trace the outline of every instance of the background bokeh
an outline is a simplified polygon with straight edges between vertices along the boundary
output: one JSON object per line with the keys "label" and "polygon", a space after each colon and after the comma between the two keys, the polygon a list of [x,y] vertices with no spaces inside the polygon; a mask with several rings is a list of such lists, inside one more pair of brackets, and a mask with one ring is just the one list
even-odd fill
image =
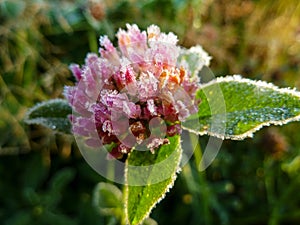
{"label": "background bokeh", "polygon": [[[64,85],[72,85],[74,81],[68,68],[70,62],[82,63],[88,51],[98,52],[98,36],[105,34],[115,41],[115,32],[127,23],[136,23],[142,29],[153,23],[159,25],[164,32],[172,31],[178,35],[181,45],[188,47],[200,43],[213,58],[211,68],[215,75],[239,74],[252,79],[262,79],[283,87],[291,86],[300,90],[300,4],[298,0],[141,0],[90,0],[0,0],[0,7],[0,220],[2,225],[44,225],[48,224],[77,225],[115,224],[113,219],[101,214],[93,204],[92,192],[96,184],[104,179],[91,169],[83,159],[74,142],[73,137],[53,132],[43,127],[24,124],[23,119],[28,108],[41,101],[61,97]],[[300,123],[292,123],[283,127],[269,127],[257,132],[254,138],[243,141],[225,141],[220,152],[211,166],[205,172],[200,172],[195,168],[201,154],[197,152],[188,165],[184,167],[173,188],[151,214],[158,224],[189,224],[193,225],[226,224],[230,225],[239,224],[255,225],[300,224]],[[208,137],[200,137],[200,143],[205,143]]]}

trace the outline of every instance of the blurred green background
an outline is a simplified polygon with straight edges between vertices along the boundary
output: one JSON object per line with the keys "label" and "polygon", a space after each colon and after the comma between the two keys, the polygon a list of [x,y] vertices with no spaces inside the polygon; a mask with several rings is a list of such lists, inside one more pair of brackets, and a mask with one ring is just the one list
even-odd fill
{"label": "blurred green background", "polygon": [[[172,31],[179,36],[180,44],[186,47],[201,43],[213,58],[211,68],[217,76],[232,74],[239,74],[252,79],[262,79],[283,87],[291,86],[300,90],[300,2],[296,0],[197,0],[133,0],[123,1],[95,0],[91,1],[77,0],[0,0],[0,182],[0,223],[4,225],[46,225],[51,224],[74,225],[81,224],[86,225],[109,224],[112,220],[98,212],[92,203],[92,192],[97,183],[105,180],[90,168],[81,156],[72,137],[53,132],[40,126],[24,125],[23,118],[28,108],[43,100],[61,97],[64,85],[72,85],[74,81],[68,68],[70,62],[83,63],[86,52],[91,51],[97,52],[99,36],[105,34],[115,41],[115,32],[127,23],[136,23],[143,29],[153,23],[159,25],[164,32]],[[243,224],[252,225],[300,224],[300,123],[294,123],[281,127],[267,127],[255,134],[255,138],[237,142],[225,141],[215,161],[204,173],[196,170],[197,153],[183,169],[173,188],[151,214],[158,224],[186,224],[197,225],[222,224],[226,225]],[[207,137],[201,137],[199,142],[205,144]]]}

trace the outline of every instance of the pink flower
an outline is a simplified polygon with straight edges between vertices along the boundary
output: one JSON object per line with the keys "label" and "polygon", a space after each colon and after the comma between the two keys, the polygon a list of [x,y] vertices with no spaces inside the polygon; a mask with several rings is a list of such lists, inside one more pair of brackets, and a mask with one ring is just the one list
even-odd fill
{"label": "pink flower", "polygon": [[[188,63],[180,59],[181,48],[177,46],[177,36],[172,33],[163,33],[157,25],[150,25],[146,31],[141,31],[136,24],[132,25],[126,24],[127,30],[120,29],[117,34],[119,49],[114,46],[107,36],[100,37],[100,56],[94,53],[89,53],[83,66],[72,64],[70,68],[78,83],[73,87],[66,87],[64,94],[73,109],[73,114],[70,118],[73,123],[73,133],[86,137],[88,145],[93,146],[98,144],[97,139],[104,145],[113,143],[113,147],[110,151],[110,158],[121,158],[140,145],[146,146],[152,153],[162,145],[169,143],[167,138],[181,133],[180,123],[193,113],[197,113],[198,103],[194,99],[199,80],[190,69]],[[165,121],[163,129],[158,129],[159,132],[164,132],[166,134],[152,135],[150,129],[151,125],[150,121],[155,118]],[[210,61],[202,59],[203,65]],[[198,52],[203,49],[198,48]]]}

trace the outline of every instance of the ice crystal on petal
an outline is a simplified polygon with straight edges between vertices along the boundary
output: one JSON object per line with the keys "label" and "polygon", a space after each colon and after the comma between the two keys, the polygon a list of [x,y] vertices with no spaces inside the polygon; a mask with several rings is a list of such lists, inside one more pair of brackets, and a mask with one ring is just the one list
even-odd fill
{"label": "ice crystal on petal", "polygon": [[82,71],[79,65],[77,64],[71,64],[69,67],[77,81],[80,81],[82,75]]}
{"label": "ice crystal on petal", "polygon": [[111,64],[115,65],[119,65],[119,56],[117,51],[111,42],[108,38],[107,36],[103,36],[99,38],[100,44],[103,48],[100,48],[99,51],[102,57],[108,59]]}
{"label": "ice crystal on petal", "polygon": [[[92,146],[112,144],[108,158],[121,158],[139,145],[145,146],[152,152],[156,151],[160,146],[169,143],[167,138],[181,133],[180,123],[192,114],[197,112],[197,103],[194,98],[199,85],[199,79],[194,74],[204,66],[209,64],[210,58],[200,45],[184,51],[186,57],[182,57],[182,50],[177,44],[178,40],[176,35],[172,33],[163,33],[157,25],[148,26],[147,31],[141,31],[137,25],[126,24],[126,30],[120,28],[116,35],[118,42],[118,49],[114,46],[107,36],[100,37],[100,46],[99,50],[100,56],[94,53],[88,53],[83,66],[71,63],[70,68],[77,82],[74,87],[65,87],[64,94],[73,109],[73,113],[70,117],[74,133],[86,137],[87,145]],[[153,122],[156,117],[157,123]]]}
{"label": "ice crystal on petal", "polygon": [[142,73],[140,76],[140,79],[138,83],[138,90],[139,98],[141,101],[145,101],[149,98],[155,98],[153,97],[157,96],[158,88],[158,81],[156,77],[150,72],[146,73]]}
{"label": "ice crystal on petal", "polygon": [[147,99],[147,108],[151,115],[155,116],[156,114],[157,116],[156,108],[157,108],[154,103],[154,100],[153,99],[149,99],[148,101]]}
{"label": "ice crystal on petal", "polygon": [[155,150],[156,149],[160,146],[164,144],[169,144],[169,140],[166,138],[153,138],[149,144],[147,144],[147,148],[149,148],[149,149],[153,154]]}
{"label": "ice crystal on petal", "polygon": [[158,40],[157,39],[160,34],[160,28],[156,25],[151,25],[147,28],[148,40],[150,41],[154,39],[154,40]]}

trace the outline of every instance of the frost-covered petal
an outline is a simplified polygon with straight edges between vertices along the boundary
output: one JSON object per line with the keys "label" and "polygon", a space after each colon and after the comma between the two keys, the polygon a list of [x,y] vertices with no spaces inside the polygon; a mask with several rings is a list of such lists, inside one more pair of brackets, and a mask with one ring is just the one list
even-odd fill
{"label": "frost-covered petal", "polygon": [[189,110],[183,102],[183,101],[178,100],[178,101],[175,102],[174,107],[176,111],[176,113],[178,114],[178,118],[181,122],[182,121],[190,115],[190,111]]}
{"label": "frost-covered petal", "polygon": [[84,89],[80,88],[77,86],[65,86],[63,94],[68,101],[71,106],[72,106],[73,110],[74,111],[81,114],[82,115],[88,116],[92,114],[91,113],[87,107],[86,108],[88,102],[90,101],[90,98],[88,97],[84,91]]}
{"label": "frost-covered petal", "polygon": [[151,115],[153,116],[157,115],[157,108],[154,103],[154,100],[153,99],[149,99],[148,101],[147,99],[147,108]]}
{"label": "frost-covered petal", "polygon": [[[96,71],[92,71],[93,68],[86,68],[83,74],[82,81],[83,79],[85,91],[86,93],[89,97],[92,102],[96,101],[99,95],[99,91],[103,85],[103,83],[101,79],[97,79],[97,73]],[[82,86],[81,88],[83,88]],[[83,87],[83,84],[82,85]]]}
{"label": "frost-covered petal", "polygon": [[126,154],[130,152],[131,148],[127,146],[124,144],[120,144],[118,147],[118,151],[122,153],[122,154]]}
{"label": "frost-covered petal", "polygon": [[109,136],[110,135],[113,134],[113,128],[112,124],[110,120],[105,120],[102,125],[102,128],[103,132],[107,132]]}
{"label": "frost-covered petal", "polygon": [[180,124],[173,124],[175,125],[171,125],[167,127],[167,135],[169,136],[173,136],[181,133],[182,131]]}
{"label": "frost-covered petal", "polygon": [[91,107],[94,113],[93,116],[94,114],[95,121],[97,125],[97,127],[102,126],[101,124],[105,123],[103,122],[110,118],[110,112],[107,107],[103,104],[101,103],[97,103],[99,104],[93,104],[92,107]]}
{"label": "frost-covered petal", "polygon": [[88,67],[93,67],[94,62],[98,61],[99,59],[98,55],[94,53],[88,53],[85,59],[85,66]]}
{"label": "frost-covered petal", "polygon": [[118,109],[122,110],[122,102],[124,101],[128,101],[128,99],[126,95],[124,94],[120,94],[115,90],[102,90],[100,93],[100,98],[99,100],[109,109],[115,108],[113,109]]}
{"label": "frost-covered petal", "polygon": [[135,104],[136,103],[131,102],[123,101],[123,111],[128,117],[129,118],[138,118],[140,116],[141,112],[140,106]]}
{"label": "frost-covered petal", "polygon": [[92,119],[90,118],[84,117],[78,116],[80,117],[73,116],[72,119],[72,129],[73,133],[78,134],[76,135],[89,136],[95,129],[95,125]]}
{"label": "frost-covered petal", "polygon": [[155,150],[156,149],[162,145],[165,144],[169,144],[169,140],[166,138],[153,138],[147,145],[147,147],[153,154]]}
{"label": "frost-covered petal", "polygon": [[114,76],[113,76],[117,87],[119,91],[123,92],[124,91],[128,92],[131,95],[135,95],[137,91],[137,84],[136,77],[136,73],[133,68],[128,59],[125,58],[121,60],[121,65],[119,71],[114,74]]}
{"label": "frost-covered petal", "polygon": [[159,38],[160,32],[160,28],[156,25],[152,25],[154,24],[150,25],[147,29],[148,39],[150,42],[153,38],[153,40],[157,40],[158,36]]}
{"label": "frost-covered petal", "polygon": [[182,83],[182,87],[183,87],[186,93],[188,93],[191,98],[191,99],[195,99],[194,98],[196,94],[196,91],[199,89],[200,85],[198,77],[194,77],[196,78],[192,80],[187,78],[188,79],[184,79]]}
{"label": "frost-covered petal", "polygon": [[105,36],[101,36],[99,40],[102,47],[102,48],[99,49],[99,51],[102,57],[107,59],[111,64],[115,65],[119,65],[119,57],[118,53],[116,49],[106,35]]}
{"label": "frost-covered petal", "polygon": [[133,24],[134,25],[126,24],[127,30],[127,31],[120,29],[119,30],[117,34],[119,47],[123,55],[128,58],[134,63],[141,63],[143,60],[143,56],[147,47],[147,36],[145,31],[141,32],[137,25]]}
{"label": "frost-covered petal", "polygon": [[147,57],[153,64],[157,66],[161,66],[163,68],[171,68],[175,66],[177,62],[177,58],[179,55],[179,51],[180,49],[175,45],[165,42],[160,42],[156,41],[150,43],[150,49],[148,49],[147,53]]}
{"label": "frost-covered petal", "polygon": [[171,45],[176,45],[178,41],[178,39],[176,35],[173,33],[171,32],[167,34],[164,33],[160,34],[158,39],[157,40],[157,41],[170,44]]}
{"label": "frost-covered petal", "polygon": [[79,65],[77,64],[71,64],[69,67],[72,72],[73,76],[75,77],[77,81],[80,81],[82,76],[82,71]]}
{"label": "frost-covered petal", "polygon": [[140,78],[138,82],[138,89],[139,99],[143,101],[145,101],[150,98],[157,96],[158,90],[158,81],[156,77],[150,72],[146,73],[141,73]]}
{"label": "frost-covered petal", "polygon": [[173,104],[165,103],[164,105],[163,103],[162,112],[163,110],[164,119],[167,121],[174,122],[178,121],[178,116],[174,107]]}

